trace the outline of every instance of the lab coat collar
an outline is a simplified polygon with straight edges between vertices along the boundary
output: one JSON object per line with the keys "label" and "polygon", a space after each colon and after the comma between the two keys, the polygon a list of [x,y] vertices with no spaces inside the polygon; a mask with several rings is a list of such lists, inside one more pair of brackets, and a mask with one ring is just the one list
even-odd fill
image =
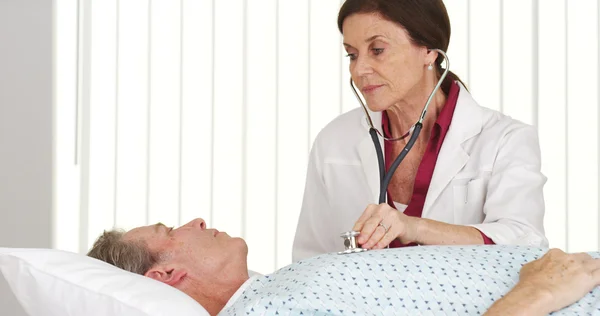
{"label": "lab coat collar", "polygon": [[[427,212],[444,189],[468,161],[469,156],[462,146],[463,143],[481,132],[483,124],[483,113],[481,107],[476,103],[463,85],[459,83],[460,90],[452,122],[440,151],[436,164],[439,167],[435,169],[425,203],[422,216],[426,216]],[[365,176],[372,193],[374,205],[378,203],[380,184],[377,155],[371,138],[368,132],[369,128],[366,115],[361,115],[361,124],[365,129],[365,136],[358,144],[357,149]],[[370,112],[374,126],[381,131],[382,112]],[[379,137],[380,144],[383,150],[383,139]]]}

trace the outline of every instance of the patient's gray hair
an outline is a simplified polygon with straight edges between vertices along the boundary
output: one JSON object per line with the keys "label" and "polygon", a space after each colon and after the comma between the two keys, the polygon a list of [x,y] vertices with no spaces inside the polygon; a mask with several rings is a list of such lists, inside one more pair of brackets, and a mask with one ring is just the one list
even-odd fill
{"label": "patient's gray hair", "polygon": [[124,230],[114,230],[106,231],[97,239],[87,255],[105,262],[127,271],[143,275],[157,262],[156,256],[154,256],[143,242],[137,241],[129,241],[123,240]]}

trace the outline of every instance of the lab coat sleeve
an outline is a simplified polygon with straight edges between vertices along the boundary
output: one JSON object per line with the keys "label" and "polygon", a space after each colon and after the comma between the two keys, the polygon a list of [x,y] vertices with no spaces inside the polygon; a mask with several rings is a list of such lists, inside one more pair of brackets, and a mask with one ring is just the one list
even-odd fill
{"label": "lab coat sleeve", "polygon": [[326,187],[323,180],[322,166],[322,162],[319,156],[319,146],[317,137],[310,154],[302,205],[294,240],[292,252],[292,258],[293,262],[327,252],[324,238],[319,238],[319,232],[327,213],[329,209],[329,203],[326,192]]}
{"label": "lab coat sleeve", "polygon": [[545,208],[543,190],[547,178],[541,173],[541,156],[537,131],[533,127],[526,125],[521,126],[507,133],[500,144],[489,182],[483,211],[485,215],[483,223],[472,225],[490,238],[497,244],[504,244],[523,245],[539,247],[548,247],[548,241],[545,236],[543,223]]}

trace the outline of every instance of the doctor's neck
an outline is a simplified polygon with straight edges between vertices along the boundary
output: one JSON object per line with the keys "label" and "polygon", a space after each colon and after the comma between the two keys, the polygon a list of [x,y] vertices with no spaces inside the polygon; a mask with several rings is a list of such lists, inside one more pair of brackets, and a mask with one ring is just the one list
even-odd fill
{"label": "doctor's neck", "polygon": [[[398,101],[386,110],[389,120],[390,127],[393,139],[401,136],[409,130],[418,120],[427,101],[431,92],[434,89],[436,81],[433,84],[429,83],[415,86],[406,96],[404,99]],[[446,102],[447,97],[440,87],[434,96],[429,106],[423,122],[422,136],[419,136],[419,140],[428,141],[431,130]],[[407,137],[404,142],[408,141]]]}

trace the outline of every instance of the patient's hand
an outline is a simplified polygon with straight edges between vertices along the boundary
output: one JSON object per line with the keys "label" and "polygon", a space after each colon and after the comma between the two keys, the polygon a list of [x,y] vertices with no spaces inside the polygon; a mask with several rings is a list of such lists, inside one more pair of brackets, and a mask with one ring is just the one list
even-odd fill
{"label": "patient's hand", "polygon": [[542,315],[559,310],[581,299],[596,286],[600,284],[600,259],[594,259],[589,255],[585,253],[567,254],[558,249],[552,249],[539,259],[528,263],[522,267],[518,284],[502,299],[496,302],[488,311],[488,315],[520,314],[529,315]]}
{"label": "patient's hand", "polygon": [[596,286],[600,284],[600,260],[594,259],[589,255],[585,253],[568,254],[558,249],[552,249],[541,258],[525,265],[521,270],[519,283],[530,285],[542,291],[546,291],[552,298],[550,304],[552,311],[558,310],[571,304],[582,298]]}

